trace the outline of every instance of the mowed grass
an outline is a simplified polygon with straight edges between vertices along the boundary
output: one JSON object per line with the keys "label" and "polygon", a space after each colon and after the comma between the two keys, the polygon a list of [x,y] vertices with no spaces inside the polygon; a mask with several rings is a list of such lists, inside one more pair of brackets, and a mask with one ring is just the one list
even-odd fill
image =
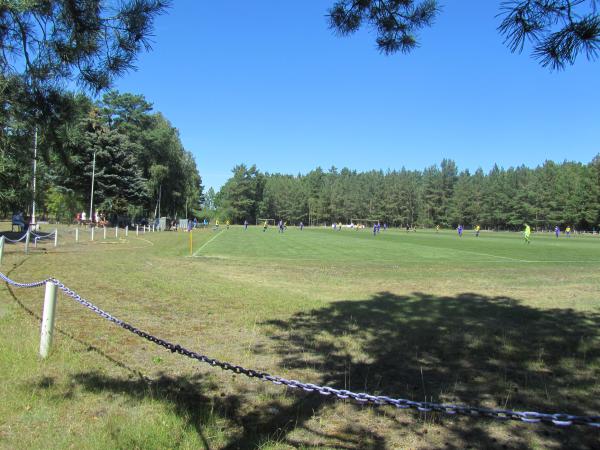
{"label": "mowed grass", "polygon": [[[164,232],[114,237],[112,228],[105,242],[98,230],[92,243],[84,230],[75,245],[73,227],[59,228],[59,247],[43,242],[26,257],[22,245],[7,245],[1,271],[20,282],[54,276],[106,311],[142,329],[212,357],[294,379],[394,397],[548,412],[600,414],[600,237],[587,235],[556,239],[554,235],[534,233],[531,245],[526,245],[518,233],[483,232],[478,239],[468,231],[460,240],[454,232],[388,230],[375,237],[369,230],[289,229],[281,235],[273,226],[265,233],[258,227],[195,231],[191,257],[187,233]],[[560,428],[365,406],[283,388],[229,373],[171,353],[117,327],[61,295],[57,312],[57,332],[51,357],[43,362],[37,357],[43,289],[25,290],[3,286],[0,294],[0,448],[10,448],[450,448],[599,448],[600,431],[582,427]]]}

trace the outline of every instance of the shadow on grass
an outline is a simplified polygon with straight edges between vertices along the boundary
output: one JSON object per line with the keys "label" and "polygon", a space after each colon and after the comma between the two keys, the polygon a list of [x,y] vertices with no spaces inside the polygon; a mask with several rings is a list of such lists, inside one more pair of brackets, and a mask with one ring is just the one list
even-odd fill
{"label": "shadow on grass", "polygon": [[[321,374],[320,383],[362,392],[379,393],[394,397],[514,409],[522,411],[567,412],[574,414],[600,414],[600,399],[597,394],[600,376],[600,313],[579,313],[571,309],[539,310],[522,304],[515,299],[466,293],[451,297],[438,297],[420,293],[404,296],[381,292],[368,301],[338,301],[325,308],[297,314],[287,321],[266,322],[275,328],[274,339],[284,367]],[[515,426],[507,424],[510,428],[510,446],[527,444],[532,432],[549,444],[567,445],[572,448],[599,448],[600,430],[584,427],[573,427],[563,430],[543,425]],[[457,419],[434,415],[429,419],[443,424],[451,440],[446,446],[461,448],[468,444],[478,447],[501,446],[489,430],[490,419]],[[419,413],[405,412],[415,418]]]}
{"label": "shadow on grass", "polygon": [[[580,313],[570,309],[537,310],[507,297],[493,298],[471,293],[448,297],[437,297],[421,293],[403,297],[383,292],[368,300],[336,302],[327,307],[292,316],[289,320],[264,322],[274,343],[263,351],[280,355],[279,365],[330,386],[417,400],[428,400],[530,411],[592,414],[600,412],[600,399],[597,394],[600,375],[600,313]],[[311,422],[336,401],[313,393],[296,392],[291,402],[256,399],[258,390],[218,396],[219,387],[200,377],[171,377],[164,375],[154,381],[121,379],[96,373],[81,373],[74,377],[75,383],[90,392],[117,392],[136,398],[152,397],[173,405],[176,413],[196,429],[206,448],[210,446],[202,431],[210,417],[221,417],[235,425],[235,432],[228,433],[226,449],[255,448],[267,442],[277,442],[293,447],[317,445],[346,449],[391,449],[388,434],[410,435],[425,447],[464,448],[529,448],[533,438],[546,447],[581,448],[599,448],[600,430],[579,426],[562,429],[545,425],[504,423],[504,432],[493,431],[491,419],[459,418],[382,408],[377,416],[380,425],[375,432],[361,423],[365,406],[349,404],[343,418],[326,432],[316,430]],[[426,424],[442,425],[443,433],[440,443],[427,435]],[[253,409],[243,407],[250,402],[256,405]]]}

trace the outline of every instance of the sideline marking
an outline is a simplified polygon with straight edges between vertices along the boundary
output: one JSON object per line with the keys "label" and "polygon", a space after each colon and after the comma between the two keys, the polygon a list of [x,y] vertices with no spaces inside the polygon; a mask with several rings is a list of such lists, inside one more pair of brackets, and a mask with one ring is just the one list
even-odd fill
{"label": "sideline marking", "polygon": [[225,230],[221,229],[218,233],[206,242],[198,249],[193,253],[192,257],[196,257],[200,251],[215,239]]}

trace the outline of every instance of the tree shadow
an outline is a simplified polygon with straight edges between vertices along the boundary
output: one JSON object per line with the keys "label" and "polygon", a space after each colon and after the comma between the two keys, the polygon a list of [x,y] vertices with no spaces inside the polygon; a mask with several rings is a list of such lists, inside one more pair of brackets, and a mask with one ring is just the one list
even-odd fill
{"label": "tree shadow", "polygon": [[[541,412],[565,412],[581,415],[600,413],[600,398],[596,395],[600,377],[600,314],[593,312],[583,313],[568,309],[535,309],[508,297],[489,297],[467,292],[453,297],[438,297],[422,293],[402,297],[382,291],[369,300],[336,302],[324,308],[297,314],[287,321],[267,321],[274,329],[273,338],[284,367],[319,375],[319,382],[329,386],[402,398]],[[510,429],[510,445],[527,447],[532,433],[548,444],[578,448],[599,448],[600,430],[578,426],[562,429],[540,424],[528,425],[505,423]],[[490,419],[458,418],[432,414],[428,419],[443,424],[452,438],[445,446],[463,448],[466,443],[480,447],[503,447],[489,431]],[[420,413],[406,412],[414,418]]]}
{"label": "tree shadow", "polygon": [[[288,321],[272,320],[264,323],[274,344],[262,347],[257,351],[279,354],[278,367],[269,368],[276,374],[285,367],[300,377],[329,386],[416,400],[427,400],[529,411],[597,414],[600,410],[600,400],[596,394],[600,372],[600,313],[580,313],[570,309],[539,310],[522,304],[514,299],[466,293],[451,297],[437,297],[421,293],[403,296],[382,292],[367,300],[337,302],[323,308],[295,314]],[[578,426],[563,429],[541,424],[502,423],[507,431],[499,438],[490,426],[497,423],[490,419],[427,414],[385,407],[377,408],[377,418],[386,424],[374,431],[361,421],[369,407],[344,402],[346,408],[335,426],[317,430],[313,423],[325,408],[335,407],[338,400],[313,393],[290,390],[269,398],[258,398],[260,384],[246,384],[247,388],[231,387],[233,393],[219,394],[225,387],[201,375],[173,377],[163,374],[152,380],[115,377],[95,372],[74,374],[73,383],[87,391],[120,393],[136,399],[151,398],[164,401],[197,432],[206,449],[211,446],[203,431],[214,417],[227,419],[236,429],[227,436],[226,449],[251,449],[273,441],[294,447],[326,446],[330,448],[380,450],[391,447],[388,434],[409,435],[426,443],[423,447],[464,448],[530,448],[532,435],[546,447],[599,448],[599,431],[591,428]],[[443,443],[430,442],[424,424],[443,426]],[[39,387],[53,386],[50,380],[40,380]]]}

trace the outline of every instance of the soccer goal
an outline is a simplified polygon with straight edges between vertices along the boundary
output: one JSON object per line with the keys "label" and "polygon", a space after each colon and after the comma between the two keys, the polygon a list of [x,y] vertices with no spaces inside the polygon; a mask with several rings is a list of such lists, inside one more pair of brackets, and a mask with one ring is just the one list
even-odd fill
{"label": "soccer goal", "polygon": [[275,226],[276,221],[274,220],[276,219],[261,218],[257,218],[256,221],[256,225],[262,225],[266,222],[265,221],[267,222],[269,226]]}
{"label": "soccer goal", "polygon": [[365,219],[352,218],[351,220],[351,224],[354,228],[359,229],[368,228],[372,228],[374,224],[379,223],[377,222],[381,223],[381,221],[379,220]]}

